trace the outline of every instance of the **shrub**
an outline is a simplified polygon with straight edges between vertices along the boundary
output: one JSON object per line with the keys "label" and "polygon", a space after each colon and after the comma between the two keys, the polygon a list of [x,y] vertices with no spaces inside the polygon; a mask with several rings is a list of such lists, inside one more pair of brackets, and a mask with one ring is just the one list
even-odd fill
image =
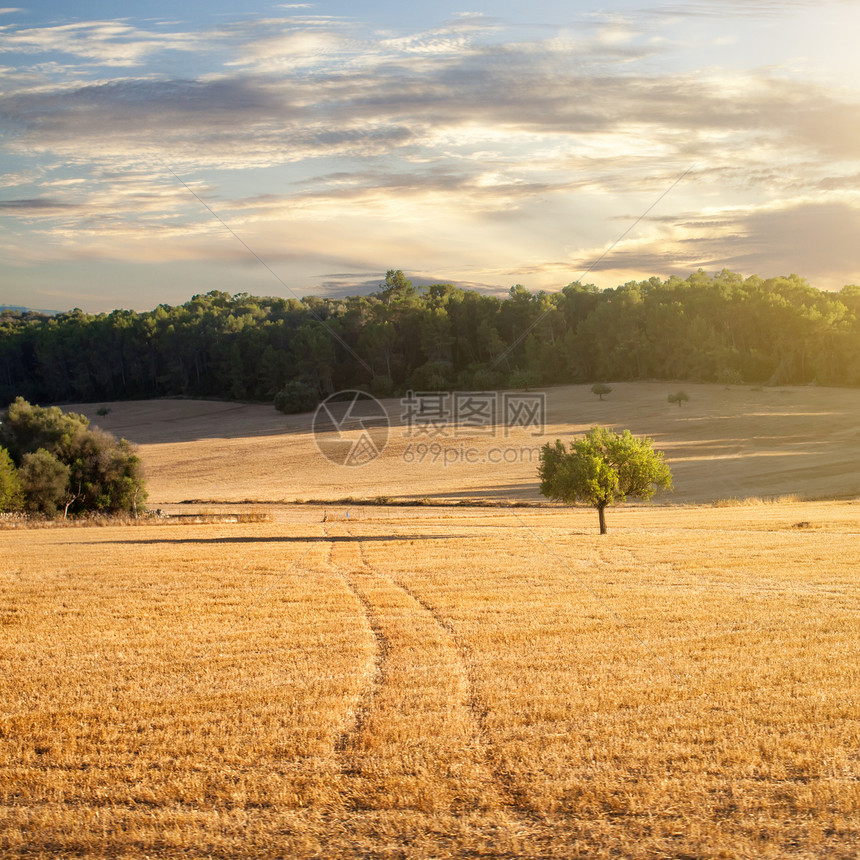
{"label": "shrub", "polygon": [[36,451],[24,454],[19,472],[25,500],[25,507],[28,511],[45,514],[50,517],[56,516],[61,505],[66,508],[70,500],[68,497],[70,469],[55,456],[44,448],[40,448]]}
{"label": "shrub", "polygon": [[446,361],[429,361],[416,369],[410,376],[408,382],[408,388],[417,391],[431,391],[448,390],[451,386],[453,378],[453,367],[451,363]]}
{"label": "shrub", "polygon": [[283,388],[274,397],[274,408],[286,414],[291,414],[308,412],[314,409],[319,403],[319,396],[317,390],[305,383],[297,380],[293,380],[285,384]]}
{"label": "shrub", "polygon": [[509,385],[511,388],[528,390],[540,386],[540,375],[533,371],[514,370],[510,375],[509,380]]}
{"label": "shrub", "polygon": [[23,495],[20,477],[13,461],[5,448],[0,448],[0,513],[19,511],[23,505]]}
{"label": "shrub", "polygon": [[0,425],[0,441],[8,447],[11,458],[18,465],[25,508],[55,516],[62,504],[64,514],[91,512],[137,514],[146,498],[141,462],[129,443],[101,430],[91,429],[85,416],[73,413],[65,413],[57,407],[42,408],[19,398],[7,408]]}
{"label": "shrub", "polygon": [[390,397],[394,391],[394,383],[391,377],[386,375],[374,376],[370,384],[369,389],[371,394],[377,397]]}

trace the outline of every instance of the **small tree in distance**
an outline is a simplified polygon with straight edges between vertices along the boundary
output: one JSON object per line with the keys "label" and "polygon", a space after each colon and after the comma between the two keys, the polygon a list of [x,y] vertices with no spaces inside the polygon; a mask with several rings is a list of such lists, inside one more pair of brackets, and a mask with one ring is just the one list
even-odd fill
{"label": "small tree in distance", "polygon": [[628,429],[620,434],[603,427],[594,427],[582,438],[570,443],[569,448],[559,439],[541,447],[539,473],[541,481],[540,491],[545,497],[570,504],[584,502],[597,508],[601,535],[606,534],[605,508],[630,497],[646,500],[651,498],[658,489],[672,489],[672,477],[662,451],[655,450],[651,438],[635,438]]}
{"label": "small tree in distance", "polygon": [[667,402],[673,403],[677,403],[679,408],[681,407],[682,403],[689,401],[689,396],[683,391],[678,391],[678,392],[668,395]]}
{"label": "small tree in distance", "polygon": [[595,383],[591,388],[591,393],[598,395],[600,400],[602,401],[604,395],[608,395],[612,391],[612,387],[604,383]]}

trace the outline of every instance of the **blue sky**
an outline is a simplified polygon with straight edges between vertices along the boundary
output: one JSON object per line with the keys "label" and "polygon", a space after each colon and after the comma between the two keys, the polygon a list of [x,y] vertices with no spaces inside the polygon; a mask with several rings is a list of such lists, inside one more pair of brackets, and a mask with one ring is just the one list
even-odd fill
{"label": "blue sky", "polygon": [[[860,65],[854,44],[860,26],[860,3],[734,0],[673,3],[490,2],[407,4],[384,1],[348,3],[124,2],[80,1],[0,8],[0,304],[96,311],[173,304],[210,289],[280,295],[339,294],[367,290],[390,268],[401,268],[419,282],[440,280],[502,292],[514,284],[553,291],[580,277],[603,288],[640,278],[725,269],[766,276],[796,272],[826,290],[860,282]],[[246,244],[279,275],[276,280],[247,250]]]}

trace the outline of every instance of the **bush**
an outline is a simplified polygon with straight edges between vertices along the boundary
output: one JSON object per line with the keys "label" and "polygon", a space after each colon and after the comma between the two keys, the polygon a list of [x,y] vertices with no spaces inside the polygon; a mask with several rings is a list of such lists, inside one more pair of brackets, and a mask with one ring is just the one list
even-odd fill
{"label": "bush", "polygon": [[529,390],[538,387],[541,381],[539,374],[532,370],[514,370],[509,377],[508,383],[511,388]]}
{"label": "bush", "polygon": [[0,425],[0,441],[7,446],[13,462],[18,466],[25,508],[54,517],[62,504],[64,514],[92,512],[137,514],[146,498],[141,462],[129,443],[101,430],[90,428],[86,416],[64,412],[57,407],[42,408],[19,398],[7,408]]}
{"label": "bush", "polygon": [[24,501],[20,477],[13,461],[5,448],[0,448],[0,513],[7,513],[21,510]]}
{"label": "bush", "polygon": [[319,402],[319,395],[315,389],[303,382],[296,380],[288,382],[274,397],[274,408],[286,414],[291,414],[308,412],[316,408]]}
{"label": "bush", "polygon": [[473,363],[459,372],[453,384],[455,388],[461,391],[488,391],[503,388],[509,385],[507,374],[489,364],[481,363]]}
{"label": "bush", "polygon": [[56,456],[42,447],[36,451],[24,454],[19,472],[25,500],[25,509],[35,513],[42,513],[50,517],[56,516],[61,505],[66,510],[71,498],[68,494],[69,488],[70,469],[67,465],[59,461]]}

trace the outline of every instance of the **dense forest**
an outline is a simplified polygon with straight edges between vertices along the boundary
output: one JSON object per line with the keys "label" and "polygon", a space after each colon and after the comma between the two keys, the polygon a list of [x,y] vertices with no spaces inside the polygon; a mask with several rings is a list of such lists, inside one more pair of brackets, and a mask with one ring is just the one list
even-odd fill
{"label": "dense forest", "polygon": [[604,290],[574,282],[557,293],[534,292],[517,285],[503,298],[442,284],[415,289],[400,271],[390,271],[376,293],[366,297],[289,299],[211,292],[177,306],[160,305],[148,313],[120,310],[94,316],[77,310],[55,316],[9,311],[0,314],[0,403],[21,396],[35,402],[95,401],[175,395],[270,401],[285,388],[315,398],[345,388],[361,388],[378,395],[447,389],[480,390],[602,380],[677,379],[726,383],[860,385],[860,287],[850,285],[837,293],[817,290],[796,275],[766,279],[724,271],[712,277],[701,270],[686,278],[650,279]]}

